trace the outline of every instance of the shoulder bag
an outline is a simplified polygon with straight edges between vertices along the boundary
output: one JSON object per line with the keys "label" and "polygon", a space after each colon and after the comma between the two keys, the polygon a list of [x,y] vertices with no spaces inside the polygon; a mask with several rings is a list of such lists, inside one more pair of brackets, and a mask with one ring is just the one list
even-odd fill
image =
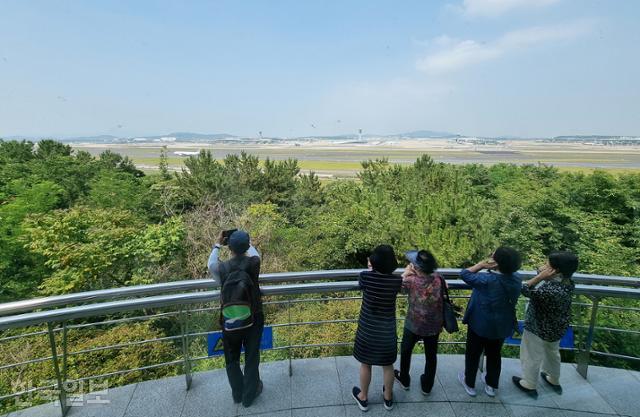
{"label": "shoulder bag", "polygon": [[441,284],[441,292],[443,300],[443,326],[445,330],[449,333],[454,333],[460,330],[457,321],[458,316],[452,303],[449,297],[448,290],[445,280],[440,276]]}

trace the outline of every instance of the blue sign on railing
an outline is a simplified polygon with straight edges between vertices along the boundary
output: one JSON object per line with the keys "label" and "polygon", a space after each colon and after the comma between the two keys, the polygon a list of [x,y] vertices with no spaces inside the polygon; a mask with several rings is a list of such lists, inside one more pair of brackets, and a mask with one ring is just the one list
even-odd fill
{"label": "blue sign on railing", "polygon": [[[560,341],[560,348],[574,348],[574,335],[573,328],[570,326],[567,330],[563,336]],[[510,337],[505,340],[505,344],[510,345],[514,345],[519,346],[521,342],[521,335],[524,330],[524,321],[518,321],[518,326],[520,334],[515,333]]]}
{"label": "blue sign on railing", "polygon": [[[207,336],[208,352],[208,356],[217,356],[222,355],[224,351],[222,339],[222,331],[209,333]],[[261,350],[269,349],[273,348],[273,331],[271,326],[265,326],[262,335],[260,346]],[[243,347],[241,351],[244,351],[244,347]]]}

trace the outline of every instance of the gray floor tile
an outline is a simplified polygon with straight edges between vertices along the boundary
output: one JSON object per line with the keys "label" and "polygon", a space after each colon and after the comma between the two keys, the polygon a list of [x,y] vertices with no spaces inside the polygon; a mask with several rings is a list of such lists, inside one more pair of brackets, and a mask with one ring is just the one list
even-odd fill
{"label": "gray floor tile", "polygon": [[281,410],[283,411],[278,411],[263,413],[255,414],[251,414],[251,417],[291,417],[292,415],[292,411],[290,410]]}
{"label": "gray floor tile", "polygon": [[278,411],[287,410],[291,409],[291,381],[289,374],[288,361],[283,361],[279,362],[271,362],[260,365],[260,376],[264,384],[264,391],[253,403],[250,407],[246,408],[241,405],[238,408],[238,414],[243,415],[265,413],[270,413]]}
{"label": "gray floor tile", "polygon": [[[78,407],[72,407],[67,415],[69,417],[119,417],[123,416],[129,404],[138,384],[132,384],[122,387],[107,389],[103,392],[92,393],[85,395],[82,401],[83,405]],[[96,403],[96,401],[109,401],[106,404]]]}
{"label": "gray floor tile", "polygon": [[187,392],[186,389],[184,375],[165,379],[152,381],[147,381],[139,383],[134,392],[130,402],[125,412],[124,417],[146,417],[179,416],[182,411]]}
{"label": "gray floor tile", "polygon": [[13,412],[9,415],[12,417],[61,417],[61,410],[60,406],[54,403],[45,404]]}
{"label": "gray floor tile", "polygon": [[[397,415],[408,416],[420,416],[455,417],[455,413],[451,405],[445,402],[441,403],[435,402],[429,403],[405,403],[397,404]],[[395,408],[391,412],[396,411]]]}
{"label": "gray floor tile", "polygon": [[594,413],[615,414],[614,410],[583,377],[578,374],[572,364],[563,364],[561,370],[561,382],[563,389],[563,394],[552,397],[557,406],[563,409],[577,411],[584,411]]}
{"label": "gray floor tile", "polygon": [[[72,408],[68,417],[132,417],[136,416],[217,417],[243,415],[281,417],[329,417],[364,416],[351,397],[351,388],[359,383],[359,364],[353,357],[298,360],[293,362],[293,377],[289,377],[287,361],[261,364],[261,376],[265,384],[264,392],[250,408],[244,408],[233,403],[225,371],[218,370],[194,374],[192,388],[186,392],[183,376],[144,382],[110,390],[100,397],[109,400],[108,405],[87,405]],[[640,375],[632,371],[597,367],[590,367],[588,380],[583,379],[572,364],[563,364],[561,379],[565,393],[560,397],[539,380],[539,400],[534,400],[521,393],[511,382],[511,376],[520,374],[519,360],[504,359],[498,397],[494,399],[485,396],[479,376],[476,386],[479,396],[475,398],[468,397],[457,380],[457,372],[463,368],[464,359],[463,355],[440,355],[436,384],[430,396],[424,397],[420,392],[419,377],[423,370],[424,358],[421,353],[412,358],[412,383],[410,391],[404,391],[398,385],[394,386],[395,408],[389,413],[382,407],[382,368],[374,367],[369,397],[371,410],[365,416],[452,416],[467,416],[562,417],[592,417],[621,415],[640,417]],[[14,412],[4,417],[60,417],[60,408],[52,403]],[[85,396],[84,403],[93,397]],[[306,399],[295,404],[300,399]]]}
{"label": "gray floor tile", "polygon": [[588,379],[591,385],[600,395],[617,413],[629,416],[640,417],[640,386],[640,381],[635,378],[629,371],[618,369],[599,367],[589,367]]}
{"label": "gray floor tile", "polygon": [[558,394],[546,388],[542,380],[538,380],[537,390],[539,395],[537,399],[531,398],[516,387],[512,381],[512,376],[521,376],[521,368],[519,360],[509,359],[503,359],[503,363],[500,381],[500,388],[498,391],[498,397],[503,404],[518,405],[525,406],[540,407],[557,408],[553,398]]}
{"label": "gray floor tile", "polygon": [[499,399],[488,397],[484,392],[484,385],[480,379],[480,373],[478,373],[475,389],[478,393],[476,397],[469,397],[458,380],[457,373],[464,370],[464,355],[443,355],[439,360],[438,373],[438,377],[443,387],[448,400],[452,402],[493,403],[499,403]]}
{"label": "gray floor tile", "polygon": [[346,413],[345,406],[341,405],[339,406],[317,407],[310,408],[292,409],[292,417],[346,417]]}
{"label": "gray floor tile", "polygon": [[[336,364],[340,381],[343,404],[353,405],[355,401],[352,397],[351,393],[354,386],[360,386],[359,378],[360,364],[354,357],[336,357]],[[382,394],[383,380],[383,373],[382,368],[378,366],[374,366],[372,370],[372,377],[369,390],[369,404],[381,404],[383,400]],[[394,393],[400,389],[395,388]]]}
{"label": "gray floor tile", "polygon": [[615,414],[607,414],[593,413],[578,411],[563,411],[563,415],[566,417],[607,417],[618,416]]}
{"label": "gray floor tile", "polygon": [[342,398],[335,358],[322,358],[320,359],[308,359],[296,360],[292,362],[293,373],[291,378],[292,402],[292,407],[295,408],[337,405],[342,405]]}
{"label": "gray floor tile", "polygon": [[514,417],[565,417],[564,411],[551,408],[535,407],[530,406],[514,405],[505,405],[505,407],[510,413]]}
{"label": "gray floor tile", "polygon": [[[421,393],[420,376],[424,373],[425,359],[424,354],[414,354],[412,358],[410,373],[411,379],[411,384],[410,389],[405,391],[396,382],[394,389],[394,399],[398,402],[440,402],[447,401],[446,395],[438,377],[438,371],[436,373],[436,380],[434,381],[434,385],[430,394],[426,396]],[[438,369],[441,369],[442,365],[439,360]],[[396,365],[396,369],[399,369],[399,359]]]}
{"label": "gray floor tile", "polygon": [[461,417],[496,417],[501,416],[508,417],[510,412],[501,404],[497,403],[472,403],[456,402],[451,404],[456,416]]}
{"label": "gray floor tile", "polygon": [[453,410],[448,403],[395,403],[392,411],[386,411],[382,404],[370,404],[368,412],[364,413],[360,410],[355,403],[351,406],[347,405],[345,407],[347,417],[367,417],[376,416],[380,417],[401,416],[432,416],[455,417]]}
{"label": "gray floor tile", "polygon": [[232,416],[237,414],[238,405],[233,402],[230,386],[227,379],[226,371],[221,369],[212,371],[194,374],[191,387],[187,393],[181,417],[217,417]]}

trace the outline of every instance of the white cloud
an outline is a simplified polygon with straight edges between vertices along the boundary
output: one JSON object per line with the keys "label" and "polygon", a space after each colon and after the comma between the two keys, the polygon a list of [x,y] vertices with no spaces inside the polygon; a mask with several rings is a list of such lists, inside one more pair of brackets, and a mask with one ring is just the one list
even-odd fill
{"label": "white cloud", "polygon": [[515,9],[530,9],[552,5],[559,2],[561,0],[464,0],[462,6],[461,6],[463,13],[469,16],[490,17],[496,17]]}
{"label": "white cloud", "polygon": [[427,56],[417,62],[417,69],[429,72],[443,72],[461,69],[470,65],[496,58],[503,54],[503,51],[497,47],[479,43],[473,40],[456,41],[455,44],[445,49]]}
{"label": "white cloud", "polygon": [[578,21],[562,25],[534,27],[508,32],[496,40],[484,43],[473,40],[457,40],[444,36],[437,37],[432,43],[439,48],[418,61],[416,65],[419,70],[431,73],[439,73],[458,70],[486,61],[496,59],[510,52],[536,45],[557,41],[565,41],[574,39],[589,33],[593,27],[593,23],[588,21]]}

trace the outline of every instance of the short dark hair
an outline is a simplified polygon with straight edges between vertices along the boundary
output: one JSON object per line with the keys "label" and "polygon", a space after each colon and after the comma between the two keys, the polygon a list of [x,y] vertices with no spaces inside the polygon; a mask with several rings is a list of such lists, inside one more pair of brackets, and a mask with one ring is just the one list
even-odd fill
{"label": "short dark hair", "polygon": [[392,246],[383,244],[376,247],[369,256],[369,260],[374,270],[381,273],[385,274],[389,274],[393,273],[398,266],[398,262],[393,248]]}
{"label": "short dark hair", "polygon": [[514,249],[510,247],[503,246],[496,249],[493,255],[493,259],[498,265],[498,270],[502,273],[507,274],[511,274],[515,272],[520,268],[521,264],[521,258],[519,253]]}
{"label": "short dark hair", "polygon": [[548,257],[549,265],[554,269],[562,274],[564,278],[570,278],[576,271],[578,267],[579,261],[577,255],[572,252],[568,251],[555,251],[550,253]]}
{"label": "short dark hair", "polygon": [[427,274],[433,273],[438,267],[437,261],[434,256],[430,251],[424,250],[420,250],[417,254],[417,258],[419,259],[419,263],[418,268],[423,272]]}

